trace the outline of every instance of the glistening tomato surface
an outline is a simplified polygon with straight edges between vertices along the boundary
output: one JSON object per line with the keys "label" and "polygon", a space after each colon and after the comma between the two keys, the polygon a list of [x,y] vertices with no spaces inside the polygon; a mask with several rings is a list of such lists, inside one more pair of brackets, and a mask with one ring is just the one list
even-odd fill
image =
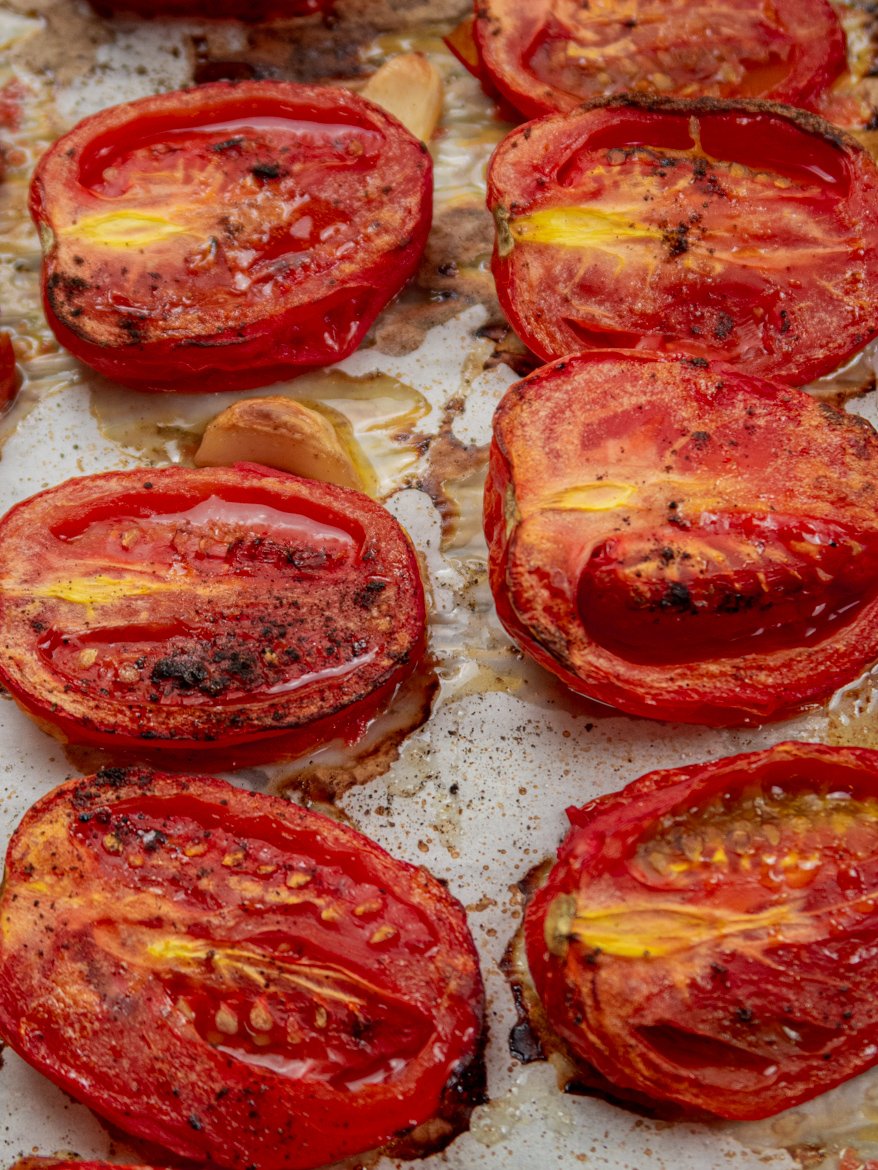
{"label": "glistening tomato surface", "polygon": [[548,1019],[575,1055],[623,1090],[737,1119],[765,1117],[808,1099],[878,1061],[878,1008],[874,993],[874,954],[878,917],[878,751],[786,743],[767,751],[646,775],[618,792],[568,812],[573,828],[559,850],[558,861],[525,912],[527,964]]}
{"label": "glistening tomato surface", "polygon": [[60,342],[77,357],[110,378],[143,390],[221,390],[259,385],[343,358],[354,349],[381,308],[400,290],[417,264],[431,222],[432,168],[427,149],[381,109],[347,91],[278,82],[215,83],[120,105],[87,119],[53,145],[38,165],[31,190],[31,210],[42,236],[44,297],[48,320]]}
{"label": "glistening tomato surface", "polygon": [[579,0],[476,0],[473,32],[482,70],[503,97],[528,117],[571,108],[586,100],[633,92],[692,98],[768,98],[812,109],[821,92],[847,68],[845,35],[829,0],[715,0],[706,4],[688,0],[604,0],[583,5]]}
{"label": "glistening tomato surface", "polygon": [[733,361],[752,372],[796,386],[834,369],[878,332],[878,167],[857,143],[815,116],[761,103],[635,101],[630,99],[550,116],[513,131],[496,150],[489,171],[488,201],[499,231],[493,266],[501,304],[521,338],[545,361],[590,347],[649,348]]}
{"label": "glistening tomato surface", "polygon": [[878,522],[876,478],[878,437],[867,422],[818,403],[803,391],[784,388],[724,366],[639,352],[592,352],[556,362],[511,387],[497,409],[485,496],[490,582],[501,621],[524,649],[576,691],[635,714],[715,725],[754,722],[780,717],[826,697],[878,657]]}
{"label": "glistening tomato surface", "polygon": [[218,780],[115,770],[61,786],[30,809],[10,844],[0,908],[0,1035],[33,1066],[120,1127],[179,1155],[234,1170],[304,1170],[379,1146],[454,1107],[479,1046],[483,1001],[477,959],[461,906],[427,872],[393,859],[361,834],[283,800],[240,790]]}
{"label": "glistening tomato surface", "polygon": [[140,470],[108,473],[69,481],[15,506],[0,523],[0,678],[27,713],[60,738],[141,757],[192,752],[223,767],[302,753],[337,736],[354,739],[416,665],[424,645],[425,601],[415,555],[403,530],[385,509],[361,493],[250,465],[232,468]]}

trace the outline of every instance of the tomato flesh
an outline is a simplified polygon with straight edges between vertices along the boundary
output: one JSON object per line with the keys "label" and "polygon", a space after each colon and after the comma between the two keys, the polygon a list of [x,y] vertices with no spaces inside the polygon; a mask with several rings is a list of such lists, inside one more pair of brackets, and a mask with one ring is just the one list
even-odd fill
{"label": "tomato flesh", "polygon": [[118,106],[85,120],[51,147],[35,171],[30,205],[44,242],[44,297],[49,320],[59,340],[76,356],[107,376],[144,390],[219,390],[258,385],[343,358],[354,349],[379,311],[412,274],[427,236],[431,204],[431,163],[422,145],[380,109],[353,95],[331,89],[259,81],[214,84]]}
{"label": "tomato flesh", "polygon": [[[478,1054],[482,1006],[477,958],[461,906],[425,872],[395,860],[359,833],[282,800],[239,790],[218,780],[112,770],[57,788],[30,811],[10,845],[0,909],[0,1034],[44,1074],[122,1128],[183,1157],[222,1166],[304,1170],[373,1148],[442,1113],[447,1083],[461,1076]],[[22,912],[39,890],[40,915]]]}
{"label": "tomato flesh", "polygon": [[556,361],[511,388],[497,410],[484,499],[490,582],[500,619],[518,644],[575,691],[636,715],[718,725],[776,719],[820,700],[859,674],[878,654],[878,536],[871,465],[878,456],[878,439],[869,424],[818,403],[807,394],[745,375],[728,367],[636,351],[594,351]]}
{"label": "tomato flesh", "polygon": [[570,814],[573,827],[546,882],[528,907],[525,923],[528,964],[548,1018],[575,1055],[625,1091],[737,1119],[765,1117],[812,1097],[875,1063],[878,1022],[864,950],[872,946],[878,924],[874,908],[878,865],[878,752],[789,743],[770,750],[649,775]]}
{"label": "tomato flesh", "polygon": [[649,348],[733,361],[752,372],[797,386],[832,370],[878,332],[878,215],[875,210],[878,172],[872,159],[855,143],[812,116],[758,104],[635,102],[628,100],[548,117],[512,133],[497,149],[490,165],[488,202],[499,227],[493,267],[502,306],[524,341],[544,360],[592,347]]}
{"label": "tomato flesh", "polygon": [[477,0],[473,33],[482,69],[503,96],[528,117],[573,108],[584,101],[630,93],[693,98],[766,98],[814,110],[822,92],[847,68],[845,35],[829,0],[744,0],[698,3],[688,0],[602,0],[584,6],[576,0],[534,0],[526,6],[511,0]]}
{"label": "tomato flesh", "polygon": [[195,753],[224,763],[299,754],[337,736],[356,738],[418,662],[424,643],[424,597],[414,553],[404,533],[384,509],[359,493],[243,464],[236,469],[135,471],[72,480],[19,505],[0,523],[0,575],[2,579],[0,676],[27,712],[61,737],[118,752]]}

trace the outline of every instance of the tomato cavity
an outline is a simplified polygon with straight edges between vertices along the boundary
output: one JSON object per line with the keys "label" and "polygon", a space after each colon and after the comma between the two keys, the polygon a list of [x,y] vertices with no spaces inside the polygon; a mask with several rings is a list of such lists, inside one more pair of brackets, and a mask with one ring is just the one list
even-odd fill
{"label": "tomato cavity", "polygon": [[736,886],[731,903],[744,910],[752,898],[762,898],[765,891],[796,890],[821,882],[838,883],[841,890],[849,890],[858,866],[878,855],[878,799],[828,787],[821,789],[805,774],[794,781],[724,792],[710,801],[667,814],[638,842],[630,864],[632,877],[648,886],[665,889],[683,889],[721,882]]}
{"label": "tomato cavity", "polygon": [[[721,34],[692,39],[685,45],[667,44],[675,30],[663,31],[662,22],[674,6],[663,0],[660,15],[646,13],[639,21],[594,18],[583,35],[551,14],[527,49],[522,49],[522,59],[529,72],[543,83],[568,94],[572,100],[590,95],[607,96],[629,92],[672,92],[682,97],[757,97],[781,88],[792,72],[792,42],[788,35],[766,23],[764,0],[741,4],[737,11],[726,13]],[[664,61],[671,72],[661,70]]]}
{"label": "tomato cavity", "polygon": [[845,35],[837,15],[827,0],[738,0],[734,3],[694,4],[689,0],[641,0],[635,5],[617,0],[586,5],[570,0],[534,0],[524,7],[513,0],[487,0],[477,5],[474,33],[482,73],[526,116],[573,108],[584,101],[627,95],[733,99],[768,98],[813,110],[827,87],[845,71],[847,62]]}
{"label": "tomato cavity", "polygon": [[578,581],[578,610],[585,629],[595,642],[633,662],[650,663],[700,661],[706,654],[718,658],[761,652],[768,653],[818,642],[831,637],[878,594],[878,541],[828,522],[793,516],[701,515],[690,522],[678,512],[674,524],[607,538],[594,548]]}
{"label": "tomato cavity", "polygon": [[[427,1046],[435,1028],[429,1012],[367,976],[369,955],[426,952],[434,943],[429,931],[412,915],[402,936],[398,911],[379,887],[354,872],[341,873],[337,858],[317,868],[311,856],[257,833],[233,816],[223,818],[185,798],[122,802],[79,817],[70,834],[97,861],[114,884],[147,892],[159,885],[193,896],[192,869],[200,866],[205,913],[237,898],[271,905],[286,919],[287,931],[250,929],[223,936],[168,931],[163,919],[95,926],[95,939],[102,950],[158,979],[165,991],[167,1013],[178,1013],[208,1045],[236,1059],[293,1078],[320,1079],[343,1091],[389,1081]],[[341,962],[333,940],[339,931],[347,932],[345,949],[350,965]]]}

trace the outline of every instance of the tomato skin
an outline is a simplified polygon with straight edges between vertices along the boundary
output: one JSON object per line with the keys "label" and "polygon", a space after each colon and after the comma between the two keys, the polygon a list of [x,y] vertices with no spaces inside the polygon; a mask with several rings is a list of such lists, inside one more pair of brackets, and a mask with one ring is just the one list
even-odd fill
{"label": "tomato skin", "polygon": [[52,146],[37,166],[31,189],[31,211],[44,245],[43,294],[48,320],[62,346],[107,377],[143,390],[230,390],[263,385],[345,357],[356,348],[380,310],[406,284],[423,250],[431,219],[432,165],[427,149],[389,115],[359,96],[331,88],[264,81],[214,83],[121,105],[87,118]]}
{"label": "tomato skin", "polygon": [[624,1091],[734,1119],[762,1118],[806,1100],[875,1064],[878,1027],[870,953],[878,923],[874,907],[878,872],[878,751],[788,742],[766,751],[650,774],[569,814],[572,826],[550,874],[527,908],[525,922],[526,961],[547,1017],[573,1054]]}
{"label": "tomato skin", "polygon": [[[603,4],[596,13],[573,0],[534,0],[525,6],[514,0],[475,0],[474,40],[482,72],[503,97],[528,118],[575,108],[580,103],[631,92],[688,98],[763,98],[814,110],[822,92],[847,68],[845,34],[829,0],[745,0],[732,4],[716,3],[710,14],[687,0],[639,0],[639,4]],[[573,51],[578,42],[583,50],[578,61]]]}
{"label": "tomato skin", "polygon": [[16,505],[0,523],[0,677],[23,709],[58,738],[108,750],[118,759],[160,759],[190,767],[194,758],[228,768],[305,753],[337,736],[355,740],[416,666],[424,649],[425,602],[416,556],[403,530],[385,509],[361,493],[244,463],[233,468],[137,470],[76,478]]}
{"label": "tomato skin", "polygon": [[522,339],[544,361],[590,348],[646,348],[730,361],[753,373],[797,386],[836,368],[878,332],[878,167],[855,140],[813,115],[764,102],[684,102],[628,99],[603,102],[541,119],[513,131],[494,152],[488,174],[488,203],[499,228],[492,264],[501,305]]}
{"label": "tomato skin", "polygon": [[33,1156],[19,1159],[9,1170],[111,1170],[112,1166],[119,1170],[154,1170],[154,1168],[138,1165],[120,1164],[94,1160],[84,1160],[77,1158],[62,1158],[46,1156]]}
{"label": "tomato skin", "polygon": [[0,333],[0,416],[4,413],[13,405],[18,392],[18,380],[14,348],[9,333]]}
{"label": "tomato skin", "polygon": [[811,397],[723,366],[641,352],[594,351],[557,361],[511,387],[497,409],[486,484],[484,524],[489,548],[489,578],[499,617],[517,644],[575,691],[638,716],[722,726],[781,718],[829,696],[878,656],[878,538],[873,467],[878,456],[878,438],[869,424],[817,403]]}
{"label": "tomato skin", "polygon": [[477,1057],[482,1020],[482,990],[476,953],[461,906],[427,872],[392,858],[360,833],[281,799],[244,791],[219,780],[114,769],[60,786],[30,809],[10,844],[0,909],[0,1034],[35,1068],[122,1129],[183,1157],[222,1167],[305,1170],[382,1144],[440,1113],[446,1089]]}

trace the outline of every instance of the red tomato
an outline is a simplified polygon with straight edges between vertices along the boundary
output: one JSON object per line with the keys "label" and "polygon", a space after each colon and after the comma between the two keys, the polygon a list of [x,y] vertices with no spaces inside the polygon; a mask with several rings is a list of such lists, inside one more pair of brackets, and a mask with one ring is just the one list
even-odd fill
{"label": "red tomato", "polygon": [[813,109],[820,95],[847,67],[847,56],[844,32],[829,0],[716,0],[706,4],[685,0],[609,0],[588,4],[573,0],[476,0],[473,34],[483,74],[504,97],[527,117],[574,108],[584,101],[633,92],[690,98],[767,98]]}
{"label": "red tomato", "polygon": [[31,1065],[117,1126],[183,1157],[234,1170],[303,1170],[381,1146],[451,1107],[479,1050],[483,998],[477,958],[461,906],[427,872],[394,859],[360,833],[280,799],[240,790],[219,780],[115,769],[60,786],[29,811],[10,844],[0,907],[0,1035]]}
{"label": "red tomato", "polygon": [[121,105],[88,118],[54,144],[38,165],[31,192],[31,211],[42,235],[44,297],[50,326],[70,352],[106,376],[143,390],[222,390],[260,385],[344,358],[357,346],[379,311],[398,292],[416,267],[431,222],[432,166],[427,150],[390,115],[348,91],[281,82],[216,83]]}
{"label": "red tomato", "polygon": [[9,333],[1,332],[0,337],[0,414],[4,413],[10,408],[18,393],[18,382],[15,353]]}
{"label": "red tomato", "polygon": [[13,130],[19,130],[22,121],[24,104],[29,92],[22,82],[14,78],[0,86],[0,126]]}
{"label": "red tomato", "polygon": [[122,13],[134,13],[141,16],[174,16],[216,19],[239,19],[249,21],[275,20],[298,17],[323,11],[329,6],[332,0],[214,0],[210,3],[205,0],[91,0],[93,7],[103,14]]}
{"label": "red tomato", "polygon": [[834,369],[878,332],[878,166],[855,141],[810,114],[762,104],[688,103],[626,100],[548,117],[515,130],[500,144],[490,165],[488,199],[499,229],[493,264],[500,302],[522,339],[544,360],[592,347],[664,349],[743,364],[749,372],[797,385]]}
{"label": "red tomato", "polygon": [[33,1156],[20,1159],[9,1170],[153,1170],[149,1167],[90,1160],[84,1160],[77,1158],[63,1158],[43,1156]]}
{"label": "red tomato", "polygon": [[499,616],[509,632],[529,654],[578,692],[638,715],[718,725],[776,719],[825,698],[878,657],[878,437],[867,422],[818,403],[803,391],[785,389],[726,367],[638,352],[590,352],[544,367],[510,389],[496,412],[485,497],[490,580]]}
{"label": "red tomato", "polygon": [[840,1151],[838,1170],[878,1170],[878,1161],[874,1160],[861,1158],[855,1150],[847,1147]]}
{"label": "red tomato", "polygon": [[59,738],[146,758],[196,757],[223,767],[304,753],[336,736],[355,739],[416,665],[424,645],[424,597],[415,554],[400,526],[383,507],[358,492],[251,465],[232,468],[136,470],[73,479],[15,506],[0,523],[0,678],[27,713]]}
{"label": "red tomato", "polygon": [[765,751],[647,775],[619,791],[568,813],[573,826],[544,885],[526,909],[525,924],[527,963],[548,1020],[576,1056],[626,1092],[674,1102],[733,1119],[761,1118],[804,1101],[878,1062],[878,1018],[872,957],[878,933],[878,751],[789,743]]}

